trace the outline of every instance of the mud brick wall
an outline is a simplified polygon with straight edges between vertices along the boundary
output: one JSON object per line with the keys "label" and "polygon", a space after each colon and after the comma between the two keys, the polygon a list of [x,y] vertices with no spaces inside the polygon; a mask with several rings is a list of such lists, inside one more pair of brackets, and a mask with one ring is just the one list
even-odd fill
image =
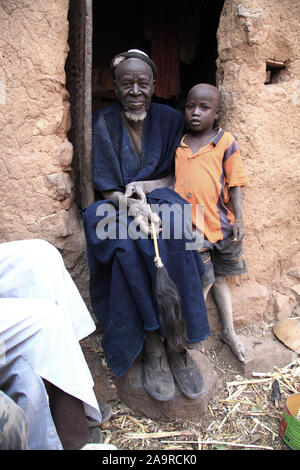
{"label": "mud brick wall", "polygon": [[[300,50],[299,39],[300,5],[298,0],[225,0],[218,31],[217,81],[222,93],[222,125],[234,134],[238,141],[251,184],[244,191],[244,215],[247,234],[244,242],[248,273],[240,278],[231,281],[236,326],[240,327],[274,320],[293,314],[299,303],[300,266],[299,229],[300,81]],[[68,52],[68,0],[0,0],[0,242],[18,239],[41,237],[48,240],[60,249],[70,271],[81,291],[88,297],[88,278],[83,227],[74,197],[74,176],[71,168],[73,149],[67,135],[70,128],[69,97],[66,87],[65,64]],[[212,332],[217,332],[219,325],[212,302],[210,306]]]}
{"label": "mud brick wall", "polygon": [[71,167],[73,148],[66,135],[70,127],[69,96],[66,90],[65,62],[68,52],[68,35],[69,27],[67,19],[69,0],[48,1],[44,0],[0,0],[0,177],[1,181],[0,194],[0,242],[28,238],[42,238],[51,242],[60,249],[71,272],[81,288],[85,291],[87,276],[85,262],[85,243],[83,230],[77,208],[74,202],[74,179]]}

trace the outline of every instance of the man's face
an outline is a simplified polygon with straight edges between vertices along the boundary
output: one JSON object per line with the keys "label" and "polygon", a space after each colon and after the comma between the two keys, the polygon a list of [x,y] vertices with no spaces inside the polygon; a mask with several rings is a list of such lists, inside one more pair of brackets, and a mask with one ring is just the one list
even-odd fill
{"label": "man's face", "polygon": [[149,65],[141,60],[135,58],[131,58],[123,61],[116,69],[115,75],[116,73],[115,85],[117,94],[126,117],[131,120],[143,120],[150,105],[152,96],[154,91],[154,83],[152,70]]}

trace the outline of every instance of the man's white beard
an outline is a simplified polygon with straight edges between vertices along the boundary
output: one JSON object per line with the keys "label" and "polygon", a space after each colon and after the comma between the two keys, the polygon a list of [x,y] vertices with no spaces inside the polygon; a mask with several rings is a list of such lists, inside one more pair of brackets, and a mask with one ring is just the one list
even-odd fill
{"label": "man's white beard", "polygon": [[146,111],[144,111],[140,113],[134,113],[129,111],[125,111],[124,114],[127,119],[135,122],[142,121],[146,118]]}

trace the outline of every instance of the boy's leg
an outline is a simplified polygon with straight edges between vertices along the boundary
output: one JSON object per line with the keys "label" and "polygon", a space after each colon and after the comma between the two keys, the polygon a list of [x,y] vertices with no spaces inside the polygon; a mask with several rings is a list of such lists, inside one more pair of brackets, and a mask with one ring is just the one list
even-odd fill
{"label": "boy's leg", "polygon": [[214,244],[214,265],[215,281],[213,287],[213,296],[223,324],[223,334],[222,339],[231,347],[232,351],[240,361],[245,362],[246,351],[240,342],[235,332],[233,324],[233,315],[230,289],[225,277],[229,276],[239,276],[245,273],[247,270],[243,254],[243,248],[242,243],[233,243],[233,237],[231,236],[226,239],[220,241]]}
{"label": "boy's leg", "polygon": [[223,323],[223,335],[222,337],[223,341],[227,343],[240,361],[244,362],[246,353],[244,347],[240,342],[235,332],[233,324],[233,317],[231,297],[230,289],[225,276],[215,275],[215,281],[212,287],[215,302]]}
{"label": "boy's leg", "polygon": [[[208,294],[213,284],[215,278],[214,275],[214,271],[212,259],[211,254],[212,250],[210,249],[199,250],[202,261],[205,266],[205,271],[201,278],[202,288],[204,300],[206,302]],[[199,351],[203,353],[205,348],[205,340],[194,343],[190,343],[186,346],[190,349],[194,349]]]}
{"label": "boy's leg", "polygon": [[204,287],[203,288],[203,294],[205,302],[206,302],[208,294],[210,290],[213,285],[213,283],[210,283],[210,284]]}

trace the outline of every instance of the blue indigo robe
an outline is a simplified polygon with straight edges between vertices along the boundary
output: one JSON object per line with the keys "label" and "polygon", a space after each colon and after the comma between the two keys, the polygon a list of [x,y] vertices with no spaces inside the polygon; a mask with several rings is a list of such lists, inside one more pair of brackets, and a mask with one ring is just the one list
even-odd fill
{"label": "blue indigo robe", "polygon": [[[101,200],[95,202],[84,210],[83,214],[90,274],[90,294],[93,311],[103,329],[102,344],[108,365],[118,378],[127,371],[143,348],[146,332],[159,329],[158,312],[155,295],[156,268],[154,262],[155,253],[152,238],[136,238],[120,236],[121,230],[127,231],[133,219],[118,207],[117,203],[107,200]],[[183,119],[180,113],[167,106],[152,103],[148,111],[143,130],[141,160],[135,154],[121,116],[119,103],[97,111],[93,118],[93,172],[94,188],[99,191],[124,190],[126,185],[133,181],[152,180],[159,179],[173,172],[175,151],[183,133]],[[175,282],[182,300],[182,312],[186,321],[188,342],[197,342],[209,336],[209,329],[200,277],[205,270],[199,254],[196,250],[186,250],[186,242],[191,239],[185,236],[184,221],[172,214],[170,231],[174,230],[174,223],[181,225],[183,237],[166,239],[161,234],[158,241],[160,256],[171,278]],[[169,188],[162,188],[153,191],[147,195],[147,200],[158,214],[160,205],[175,207],[178,214],[186,205],[190,206],[182,197]],[[99,237],[99,228],[102,222],[108,221],[108,212],[112,227],[117,226],[117,237]],[[109,206],[113,211],[104,212]]]}

